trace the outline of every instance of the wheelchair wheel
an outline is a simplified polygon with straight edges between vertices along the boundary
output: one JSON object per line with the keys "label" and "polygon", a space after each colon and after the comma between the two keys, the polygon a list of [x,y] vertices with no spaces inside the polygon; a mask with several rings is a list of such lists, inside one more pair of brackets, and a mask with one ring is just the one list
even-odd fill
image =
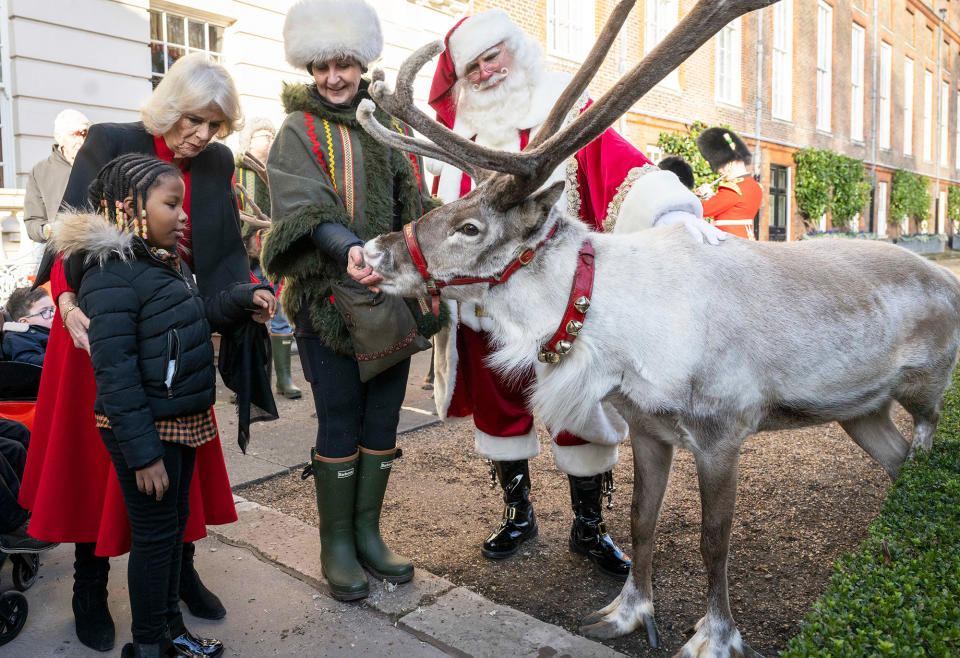
{"label": "wheelchair wheel", "polygon": [[12,577],[15,588],[21,592],[25,591],[34,585],[38,577],[39,565],[39,554],[19,554],[11,556],[12,566]]}
{"label": "wheelchair wheel", "polygon": [[27,618],[28,608],[26,597],[17,592],[5,592],[0,597],[0,646],[12,641],[22,629]]}

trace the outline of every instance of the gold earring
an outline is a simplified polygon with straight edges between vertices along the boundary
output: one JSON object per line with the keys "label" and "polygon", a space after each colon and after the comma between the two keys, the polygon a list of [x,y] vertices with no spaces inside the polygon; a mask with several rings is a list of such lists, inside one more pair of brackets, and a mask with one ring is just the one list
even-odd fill
{"label": "gold earring", "polygon": [[142,237],[145,241],[147,238],[147,223],[146,219],[147,213],[145,209],[141,209],[141,231]]}

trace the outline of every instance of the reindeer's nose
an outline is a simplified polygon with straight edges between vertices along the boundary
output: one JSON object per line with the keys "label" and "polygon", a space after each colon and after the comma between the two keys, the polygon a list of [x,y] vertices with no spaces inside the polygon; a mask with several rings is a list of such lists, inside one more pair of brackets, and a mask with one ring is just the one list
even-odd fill
{"label": "reindeer's nose", "polygon": [[363,248],[365,264],[370,266],[375,270],[377,270],[383,259],[384,254],[376,245],[377,239],[375,238],[366,242]]}

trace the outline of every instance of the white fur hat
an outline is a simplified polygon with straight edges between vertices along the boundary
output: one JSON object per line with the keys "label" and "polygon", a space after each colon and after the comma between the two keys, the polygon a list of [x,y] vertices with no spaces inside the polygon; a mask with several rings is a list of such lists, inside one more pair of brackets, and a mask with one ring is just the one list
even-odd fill
{"label": "white fur hat", "polygon": [[286,59],[293,67],[304,68],[314,63],[342,57],[354,58],[364,67],[380,56],[383,46],[383,39],[379,19],[375,10],[364,0],[300,0],[289,8],[284,24],[283,33]]}
{"label": "white fur hat", "polygon": [[503,41],[516,41],[524,37],[522,30],[512,21],[507,13],[501,9],[490,9],[466,18],[448,37],[448,46],[457,77],[463,77],[467,65],[486,50]]}

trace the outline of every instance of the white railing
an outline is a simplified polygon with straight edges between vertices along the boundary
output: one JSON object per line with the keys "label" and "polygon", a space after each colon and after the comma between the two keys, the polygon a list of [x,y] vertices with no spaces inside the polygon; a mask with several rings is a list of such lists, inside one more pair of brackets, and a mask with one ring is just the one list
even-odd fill
{"label": "white railing", "polygon": [[31,284],[28,277],[35,275],[43,247],[29,239],[23,219],[23,204],[24,190],[12,188],[0,188],[0,227],[2,227],[0,250],[0,301],[5,301],[13,289]]}

